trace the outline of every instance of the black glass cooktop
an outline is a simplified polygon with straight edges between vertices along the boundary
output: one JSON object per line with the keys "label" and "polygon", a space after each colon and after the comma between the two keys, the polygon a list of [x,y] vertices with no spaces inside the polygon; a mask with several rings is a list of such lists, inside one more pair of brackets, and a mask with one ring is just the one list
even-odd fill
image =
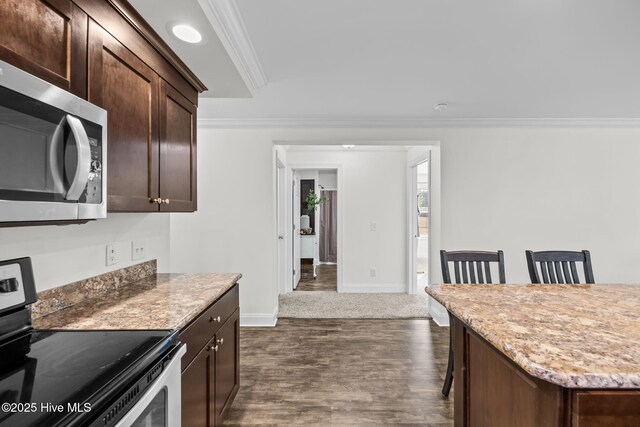
{"label": "black glass cooktop", "polygon": [[82,425],[100,413],[99,409],[138,376],[173,344],[173,335],[171,331],[75,331],[33,330],[0,346],[0,426],[65,426]]}

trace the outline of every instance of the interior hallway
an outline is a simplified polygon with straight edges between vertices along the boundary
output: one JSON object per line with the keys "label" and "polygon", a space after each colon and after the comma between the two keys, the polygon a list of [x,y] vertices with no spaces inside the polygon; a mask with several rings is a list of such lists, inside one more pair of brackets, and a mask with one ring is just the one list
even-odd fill
{"label": "interior hallway", "polygon": [[321,264],[316,267],[317,278],[313,278],[313,263],[305,263],[304,260],[301,266],[301,279],[295,291],[337,291],[337,264]]}

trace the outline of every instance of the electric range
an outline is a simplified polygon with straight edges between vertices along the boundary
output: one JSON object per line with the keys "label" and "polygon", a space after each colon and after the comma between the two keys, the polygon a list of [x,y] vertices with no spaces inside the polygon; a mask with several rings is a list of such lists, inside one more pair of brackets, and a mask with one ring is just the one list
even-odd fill
{"label": "electric range", "polygon": [[175,331],[111,330],[105,331],[37,330],[31,328],[30,304],[36,301],[35,288],[30,258],[0,262],[0,426],[102,426],[139,425],[170,426],[179,424],[180,408],[179,389],[180,359],[185,349],[180,346]]}

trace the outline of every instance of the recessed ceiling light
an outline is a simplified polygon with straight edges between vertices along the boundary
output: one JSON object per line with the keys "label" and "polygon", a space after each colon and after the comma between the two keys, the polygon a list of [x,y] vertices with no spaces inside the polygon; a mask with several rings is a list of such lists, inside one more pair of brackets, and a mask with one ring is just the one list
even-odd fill
{"label": "recessed ceiling light", "polygon": [[180,24],[173,26],[171,30],[176,37],[181,40],[188,43],[199,43],[202,39],[202,35],[194,28],[188,25],[184,24]]}
{"label": "recessed ceiling light", "polygon": [[437,111],[441,112],[445,110],[448,106],[446,103],[437,103],[439,104],[435,104],[433,108]]}
{"label": "recessed ceiling light", "polygon": [[347,149],[351,149],[355,147],[355,145],[349,144],[344,144],[346,145],[342,145],[342,147]]}

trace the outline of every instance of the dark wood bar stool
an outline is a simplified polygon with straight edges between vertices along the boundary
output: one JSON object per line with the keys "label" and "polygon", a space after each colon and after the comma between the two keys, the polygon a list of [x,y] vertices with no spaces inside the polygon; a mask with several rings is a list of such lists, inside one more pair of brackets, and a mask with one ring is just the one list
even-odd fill
{"label": "dark wood bar stool", "polygon": [[[441,268],[444,283],[448,284],[452,283],[449,268],[449,263],[453,262],[455,283],[459,284],[464,283],[478,284],[487,283],[493,283],[491,272],[491,263],[497,263],[499,283],[503,284],[506,283],[504,267],[504,256],[502,251],[493,252],[481,251],[448,251],[440,250],[441,262]],[[443,397],[448,397],[453,381],[453,331],[450,330],[449,356],[446,376],[442,391]],[[450,324],[452,324],[451,315],[449,312]]]}
{"label": "dark wood bar stool", "polygon": [[591,260],[589,251],[585,250],[581,251],[544,251],[534,252],[527,249],[526,256],[531,282],[537,284],[541,283],[550,284],[577,284],[581,283],[576,264],[579,262],[583,263],[584,277],[585,283],[591,284],[595,283],[592,268]]}

